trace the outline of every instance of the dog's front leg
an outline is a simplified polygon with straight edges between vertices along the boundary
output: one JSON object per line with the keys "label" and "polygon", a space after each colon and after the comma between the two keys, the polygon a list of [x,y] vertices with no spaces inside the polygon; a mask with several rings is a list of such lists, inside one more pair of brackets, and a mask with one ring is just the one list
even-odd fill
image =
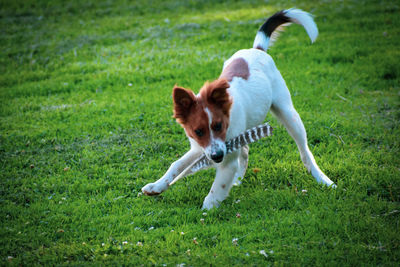
{"label": "dog's front leg", "polygon": [[171,165],[167,172],[160,179],[153,183],[150,183],[143,187],[142,190],[143,193],[150,196],[159,194],[166,190],[169,186],[173,179],[189,166],[192,162],[201,156],[202,152],[203,151],[193,148],[178,160],[171,164]]}
{"label": "dog's front leg", "polygon": [[230,155],[229,161],[225,162],[225,161],[216,167],[216,177],[211,188],[210,192],[204,200],[202,208],[208,210],[214,207],[218,207],[222,201],[226,199],[231,189],[236,172],[238,171],[239,165],[237,157],[237,153],[232,153],[236,155]]}

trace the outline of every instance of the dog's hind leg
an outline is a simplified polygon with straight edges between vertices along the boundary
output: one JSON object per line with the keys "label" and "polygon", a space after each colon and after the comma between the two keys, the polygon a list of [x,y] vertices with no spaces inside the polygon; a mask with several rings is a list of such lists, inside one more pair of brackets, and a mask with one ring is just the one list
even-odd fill
{"label": "dog's hind leg", "polygon": [[289,92],[287,90],[288,96],[281,99],[272,105],[271,110],[273,113],[282,123],[295,141],[299,150],[301,158],[303,162],[307,169],[318,182],[325,184],[329,186],[336,187],[336,185],[321,171],[316,162],[307,144],[307,140],[306,133],[304,126],[301,120],[299,115],[293,106],[290,96]]}
{"label": "dog's hind leg", "polygon": [[169,185],[173,180],[176,177],[189,166],[192,162],[200,157],[202,153],[202,151],[196,149],[192,149],[183,156],[178,160],[171,164],[171,165],[167,172],[160,179],[153,183],[150,183],[143,187],[142,190],[143,193],[150,196],[159,194],[166,190],[169,186]]}

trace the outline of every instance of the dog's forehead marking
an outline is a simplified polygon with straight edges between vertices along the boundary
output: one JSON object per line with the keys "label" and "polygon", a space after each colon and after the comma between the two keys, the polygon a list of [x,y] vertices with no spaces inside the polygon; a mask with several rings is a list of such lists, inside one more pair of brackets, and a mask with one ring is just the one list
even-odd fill
{"label": "dog's forehead marking", "polygon": [[[193,142],[194,142],[201,147],[205,147],[209,144],[210,140],[209,123],[209,117],[207,113],[204,109],[204,104],[202,100],[199,96],[196,95],[195,102],[187,111],[187,118],[184,123],[180,123],[185,130],[187,136],[191,138]],[[201,137],[196,132],[197,130],[202,131]]]}
{"label": "dog's forehead marking", "polygon": [[233,77],[239,77],[244,79],[247,80],[250,75],[248,64],[245,59],[244,59],[240,57],[231,61],[223,70],[219,78],[223,78],[230,82],[231,80],[232,82]]}
{"label": "dog's forehead marking", "polygon": [[208,107],[205,107],[204,110],[206,113],[208,117],[209,121],[209,125],[213,124],[212,123],[212,114]]}
{"label": "dog's forehead marking", "polygon": [[214,135],[212,130],[211,127],[212,122],[213,118],[212,114],[208,107],[205,107],[204,109],[208,117],[209,121],[209,127],[208,127],[210,135],[210,139],[211,143],[213,143]]}

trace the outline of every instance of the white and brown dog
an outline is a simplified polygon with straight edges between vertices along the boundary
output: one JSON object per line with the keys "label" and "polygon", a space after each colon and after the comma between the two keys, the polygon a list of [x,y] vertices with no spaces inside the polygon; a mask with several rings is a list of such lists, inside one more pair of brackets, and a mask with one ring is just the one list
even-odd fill
{"label": "white and brown dog", "polygon": [[203,202],[203,209],[210,209],[218,206],[228,195],[232,185],[238,182],[238,177],[244,177],[247,168],[248,158],[248,146],[244,147],[231,154],[226,154],[225,140],[230,139],[263,122],[269,110],[279,119],[296,142],[303,162],[307,169],[318,182],[331,186],[335,186],[331,180],[321,171],[307,145],[306,131],[300,118],[293,105],[289,91],[273,60],[266,52],[277,33],[277,28],[288,23],[297,23],[304,27],[313,43],[319,33],[317,27],[310,14],[297,9],[290,9],[278,12],[269,18],[261,27],[257,33],[252,49],[244,49],[237,52],[225,62],[222,73],[218,79],[210,83],[205,83],[197,96],[190,90],[175,86],[173,90],[174,110],[174,116],[184,129],[191,145],[191,149],[181,158],[172,164],[164,176],[155,182],[148,184],[141,189],[145,195],[157,195],[166,190],[173,179],[204,153],[213,162],[216,169],[216,177],[209,193]]}

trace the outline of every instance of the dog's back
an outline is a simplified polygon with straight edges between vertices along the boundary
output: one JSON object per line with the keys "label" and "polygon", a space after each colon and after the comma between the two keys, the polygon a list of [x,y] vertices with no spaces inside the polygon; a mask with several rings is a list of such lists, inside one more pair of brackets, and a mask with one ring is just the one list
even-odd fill
{"label": "dog's back", "polygon": [[283,26],[293,22],[302,25],[308,34],[312,42],[316,39],[318,32],[317,27],[309,13],[296,9],[291,9],[287,10],[283,10],[270,17],[260,28],[253,43],[253,48],[240,50],[224,63],[223,71],[220,78],[227,78],[230,83],[229,93],[234,100],[231,112],[231,125],[226,137],[233,137],[247,129],[262,123],[272,104],[276,101],[283,101],[290,98],[290,94],[282,77],[273,60],[266,52],[276,39]]}

